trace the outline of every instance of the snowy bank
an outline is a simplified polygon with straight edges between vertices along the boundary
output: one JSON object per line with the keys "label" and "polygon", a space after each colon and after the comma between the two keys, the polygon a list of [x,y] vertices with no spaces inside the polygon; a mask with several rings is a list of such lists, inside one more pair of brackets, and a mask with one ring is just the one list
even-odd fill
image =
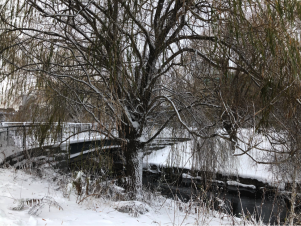
{"label": "snowy bank", "polygon": [[[262,135],[254,132],[253,129],[243,129],[238,132],[238,137],[237,148],[235,149],[235,153],[231,153],[230,146],[227,147],[226,142],[221,138],[217,138],[214,147],[214,154],[216,157],[217,163],[215,167],[215,171],[224,175],[230,175],[248,179],[255,179],[261,182],[266,183],[279,188],[284,188],[284,182],[278,182],[276,176],[272,171],[270,165],[264,164],[258,164],[254,162],[252,158],[262,161],[268,161],[268,153],[261,151],[272,149],[268,139]],[[154,152],[144,157],[144,168],[148,168],[151,165],[170,167],[175,167],[187,169],[192,169],[196,162],[194,155],[195,145],[194,140],[176,144],[172,146],[168,146],[163,149]],[[241,155],[244,151],[248,151],[249,156],[245,154]],[[228,155],[224,155],[226,151]],[[206,156],[206,153],[202,154]]]}
{"label": "snowy bank", "polygon": [[[56,183],[59,179],[59,175],[50,170],[44,170],[42,174],[42,178],[38,178],[34,173],[27,173],[21,170],[9,169],[4,169],[0,168],[0,226],[18,226],[25,225],[40,226],[69,225],[73,226],[94,225],[183,225],[196,225],[205,223],[207,225],[229,225],[234,221],[239,224],[240,219],[230,217],[223,214],[198,208],[191,208],[188,204],[176,202],[162,197],[163,196],[156,196],[148,203],[126,201],[120,202],[115,202],[102,198],[88,197],[78,205],[79,201],[73,188],[69,197],[64,197],[62,189]],[[30,215],[32,208],[45,197],[49,197],[61,207],[59,208],[49,203],[41,206],[37,215]],[[20,200],[32,200],[29,202],[25,202],[23,207],[18,210],[16,209],[20,204]],[[134,215],[133,208],[138,208],[137,214]]]}

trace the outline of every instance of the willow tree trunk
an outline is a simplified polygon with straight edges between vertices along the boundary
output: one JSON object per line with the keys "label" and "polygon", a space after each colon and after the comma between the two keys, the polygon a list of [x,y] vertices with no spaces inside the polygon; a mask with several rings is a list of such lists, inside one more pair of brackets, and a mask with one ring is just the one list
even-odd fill
{"label": "willow tree trunk", "polygon": [[127,183],[126,190],[131,200],[132,199],[138,199],[141,197],[142,187],[142,179],[143,161],[142,163],[143,157],[143,146],[140,141],[139,136],[133,128],[129,129],[130,128],[126,128],[125,133],[126,140],[128,141],[125,145],[124,150],[124,154],[126,162],[126,167],[125,165],[126,171]]}
{"label": "willow tree trunk", "polygon": [[138,199],[141,197],[142,191],[142,168],[143,170],[142,163],[142,157],[143,155],[142,150],[136,149],[138,150],[132,151],[128,151],[125,153],[126,159],[126,174],[128,178],[127,188],[126,189],[130,199]]}

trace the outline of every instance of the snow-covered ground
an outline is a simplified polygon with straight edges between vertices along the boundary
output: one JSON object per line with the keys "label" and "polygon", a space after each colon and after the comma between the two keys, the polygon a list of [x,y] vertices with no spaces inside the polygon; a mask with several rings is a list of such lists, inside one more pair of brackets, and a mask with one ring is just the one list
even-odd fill
{"label": "snow-covered ground", "polygon": [[[72,178],[65,177],[62,183],[62,176],[47,168],[42,170],[39,177],[35,174],[28,171],[0,168],[0,226],[31,225],[139,225],[237,225],[246,223],[239,219],[216,212],[196,207],[192,207],[186,204],[166,199],[159,195],[154,195],[150,198],[141,202],[120,201],[118,202],[103,196],[97,198],[93,195],[79,197],[74,186],[72,186]],[[235,156],[241,152],[238,148],[235,153],[231,153],[226,156],[228,161],[225,161],[223,165],[216,165],[216,170],[225,174],[235,174],[244,177],[251,178],[255,178],[262,181],[272,183],[274,176],[268,165],[255,164],[248,155]],[[144,167],[151,164],[182,167],[190,169],[194,166],[193,147],[193,141],[179,143],[154,152],[144,158]],[[269,143],[261,135],[257,135],[246,130],[241,132],[239,136],[241,140],[245,140],[248,145],[238,142],[241,149],[246,150],[251,146],[256,147],[248,153],[252,156],[262,160],[265,156],[260,153],[259,149],[269,148]],[[223,150],[217,146],[215,147],[217,159]],[[127,211],[129,207],[132,211]],[[189,177],[189,174],[183,176]],[[236,184],[239,182],[231,182]]]}
{"label": "snow-covered ground", "polygon": [[[237,175],[241,177],[255,179],[279,187],[283,189],[284,183],[278,183],[276,175],[272,172],[270,165],[262,164],[256,164],[247,154],[240,155],[242,152],[239,148],[246,152],[250,147],[254,147],[248,152],[255,160],[268,161],[268,155],[270,154],[261,150],[270,150],[271,146],[268,139],[260,134],[253,132],[253,129],[243,129],[238,132],[239,141],[238,142],[239,149],[237,147],[234,154],[229,151],[230,147],[220,147],[225,143],[222,138],[218,138],[220,141],[215,143],[214,154],[217,161],[215,170],[225,175]],[[147,168],[148,164],[179,167],[182,168],[190,169],[194,166],[195,160],[193,156],[194,150],[194,140],[176,144],[172,146],[168,146],[163,149],[154,152],[144,157],[144,168]],[[200,153],[200,155],[206,155],[209,153]],[[222,160],[222,164],[218,162]]]}
{"label": "snow-covered ground", "polygon": [[[63,188],[59,187],[53,180],[57,175],[51,171],[47,171],[47,177],[40,178],[33,173],[31,174],[22,170],[6,169],[0,168],[0,226],[39,225],[43,226],[60,225],[98,225],[182,225],[225,225],[242,223],[240,219],[227,216],[223,214],[212,211],[207,212],[200,208],[196,214],[194,207],[186,213],[189,208],[188,204],[180,203],[167,199],[161,196],[157,196],[148,202],[129,202],[131,201],[116,202],[103,198],[88,197],[81,202],[78,198],[74,189],[72,189],[69,197],[64,196]],[[134,206],[138,210],[138,214],[121,212],[117,211],[118,207],[121,211],[126,206]],[[14,210],[21,206],[20,200],[24,201],[24,206],[18,210]],[[30,215],[30,212],[34,212],[38,210],[36,215]],[[141,215],[140,211],[146,212]],[[53,175],[51,180],[49,175]]]}

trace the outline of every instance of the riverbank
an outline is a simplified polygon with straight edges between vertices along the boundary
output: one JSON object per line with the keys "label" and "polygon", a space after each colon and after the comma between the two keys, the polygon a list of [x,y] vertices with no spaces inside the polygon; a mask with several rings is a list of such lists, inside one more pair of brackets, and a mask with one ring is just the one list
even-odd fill
{"label": "riverbank", "polygon": [[[44,168],[40,173],[40,177],[33,171],[16,170],[13,168],[8,169],[0,168],[0,225],[10,226],[31,225],[35,226],[80,225],[120,225],[124,226],[129,225],[222,225],[244,224],[241,219],[199,207],[192,208],[187,204],[167,199],[159,195],[153,194],[150,198],[140,202],[116,201],[102,196],[97,198],[92,195],[79,199],[75,188],[71,188],[67,197],[65,192],[68,187],[60,185],[60,181],[64,179],[66,183],[73,178],[60,175],[51,169]],[[145,210],[136,214],[132,213],[123,207],[136,206]],[[30,215],[31,210],[36,206],[40,207],[36,215]],[[20,207],[21,200],[25,200],[23,207],[18,210],[17,207]]]}

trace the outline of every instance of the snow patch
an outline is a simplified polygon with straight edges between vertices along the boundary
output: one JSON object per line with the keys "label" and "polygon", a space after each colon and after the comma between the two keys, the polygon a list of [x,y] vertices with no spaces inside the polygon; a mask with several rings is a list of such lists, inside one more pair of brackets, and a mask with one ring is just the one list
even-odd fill
{"label": "snow patch", "polygon": [[233,186],[242,187],[247,188],[256,189],[256,186],[252,185],[248,185],[244,184],[234,181],[227,181],[227,184]]}

